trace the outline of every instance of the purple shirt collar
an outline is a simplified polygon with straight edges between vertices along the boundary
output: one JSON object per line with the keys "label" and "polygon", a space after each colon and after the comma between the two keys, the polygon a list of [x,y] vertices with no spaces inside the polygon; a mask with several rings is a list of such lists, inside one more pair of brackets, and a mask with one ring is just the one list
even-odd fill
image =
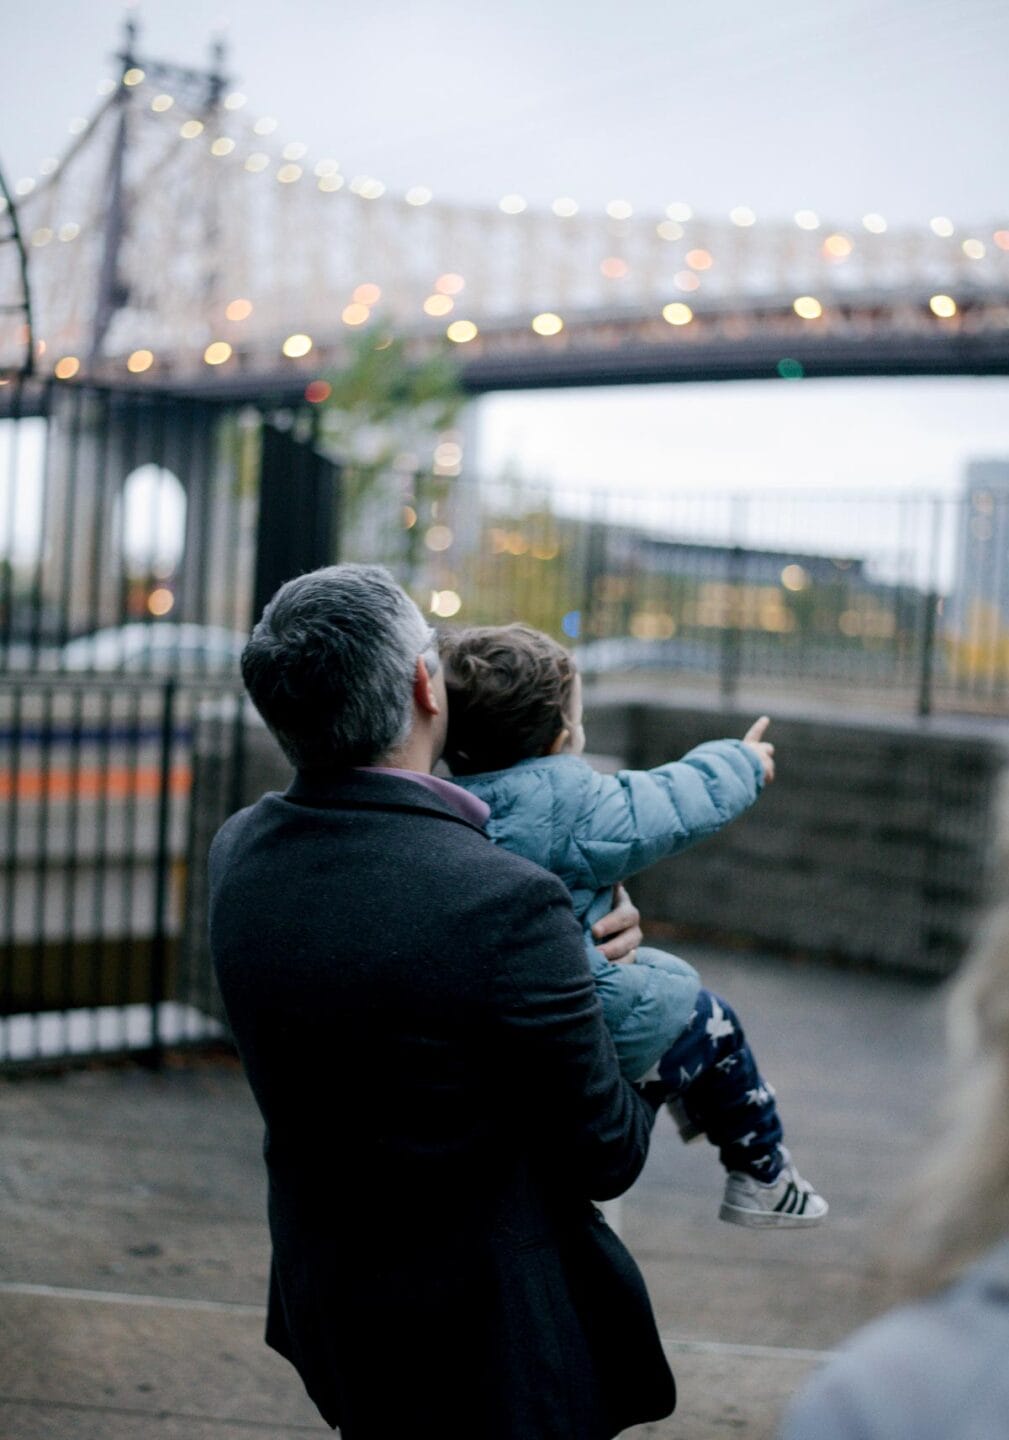
{"label": "purple shirt collar", "polygon": [[413,781],[429,789],[453,809],[460,817],[482,829],[490,816],[490,807],[481,799],[446,779],[431,774],[404,769],[378,766],[358,767],[370,773],[381,773]]}

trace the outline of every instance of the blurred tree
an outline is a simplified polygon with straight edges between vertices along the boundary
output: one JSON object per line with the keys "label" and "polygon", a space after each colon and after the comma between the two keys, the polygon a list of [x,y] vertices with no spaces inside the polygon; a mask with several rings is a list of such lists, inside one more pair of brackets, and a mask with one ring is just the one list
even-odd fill
{"label": "blurred tree", "polygon": [[460,383],[458,368],[447,350],[440,350],[419,361],[410,358],[406,341],[374,330],[352,337],[350,362],[342,371],[329,377],[331,391],[321,408],[320,443],[343,468],[343,499],[346,520],[352,522],[366,496],[383,475],[396,470],[421,484],[434,474],[434,450],[441,436],[455,424],[467,398]]}

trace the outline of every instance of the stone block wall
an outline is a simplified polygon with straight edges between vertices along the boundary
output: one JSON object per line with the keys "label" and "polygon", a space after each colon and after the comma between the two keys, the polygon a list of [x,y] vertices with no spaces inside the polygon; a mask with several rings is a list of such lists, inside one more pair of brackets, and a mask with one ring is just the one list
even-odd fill
{"label": "stone block wall", "polygon": [[[952,972],[966,948],[984,898],[994,830],[994,802],[998,779],[1009,758],[1005,729],[968,721],[832,720],[791,716],[774,719],[767,737],[777,745],[778,776],[751,811],[713,838],[635,878],[630,888],[647,921],[659,922],[663,934],[726,940],[789,952],[813,953],[937,976]],[[587,727],[589,748],[642,769],[676,758],[704,739],[743,734],[752,717],[725,710],[642,699],[619,703],[589,701]]]}

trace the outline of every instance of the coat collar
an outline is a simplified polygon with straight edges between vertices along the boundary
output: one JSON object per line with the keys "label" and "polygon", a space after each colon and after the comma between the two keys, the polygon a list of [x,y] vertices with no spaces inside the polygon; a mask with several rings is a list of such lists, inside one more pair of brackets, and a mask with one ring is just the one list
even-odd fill
{"label": "coat collar", "polygon": [[451,820],[486,836],[482,827],[456,809],[443,794],[401,773],[392,773],[383,769],[353,768],[341,771],[319,774],[297,771],[284,797],[297,804],[313,808],[332,809],[367,809],[420,812]]}

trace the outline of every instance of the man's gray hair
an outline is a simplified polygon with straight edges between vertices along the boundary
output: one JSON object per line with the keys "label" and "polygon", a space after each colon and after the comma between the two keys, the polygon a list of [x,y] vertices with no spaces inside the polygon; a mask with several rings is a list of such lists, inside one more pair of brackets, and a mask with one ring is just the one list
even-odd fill
{"label": "man's gray hair", "polygon": [[417,659],[423,655],[432,674],[437,665],[436,636],[414,603],[383,567],[346,563],[316,570],[286,582],[269,601],[242,654],[242,675],[251,699],[294,767],[305,771],[371,764],[387,756],[406,740],[412,723],[412,698]]}

